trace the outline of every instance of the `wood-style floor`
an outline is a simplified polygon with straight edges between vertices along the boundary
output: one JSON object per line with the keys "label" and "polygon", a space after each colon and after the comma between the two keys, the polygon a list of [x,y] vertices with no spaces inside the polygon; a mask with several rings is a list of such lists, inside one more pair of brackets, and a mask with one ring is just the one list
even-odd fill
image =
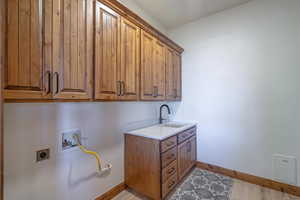
{"label": "wood-style floor", "polygon": [[[280,192],[266,188],[260,187],[262,186],[255,185],[245,182],[238,180],[234,180],[234,184],[233,186],[231,195],[230,200],[300,200],[300,197],[296,197],[285,193]],[[130,191],[126,190],[121,193],[112,200],[146,200],[146,198],[144,198]]]}

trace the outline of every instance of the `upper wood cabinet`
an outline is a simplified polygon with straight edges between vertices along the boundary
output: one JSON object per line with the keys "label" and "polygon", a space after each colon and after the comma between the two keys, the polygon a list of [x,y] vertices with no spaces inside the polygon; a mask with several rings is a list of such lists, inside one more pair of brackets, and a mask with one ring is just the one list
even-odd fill
{"label": "upper wood cabinet", "polygon": [[154,48],[155,38],[151,35],[144,31],[142,31],[141,40],[141,99],[144,100],[152,100],[154,95],[153,74],[154,58]]}
{"label": "upper wood cabinet", "polygon": [[98,100],[124,100],[128,101],[147,100],[153,101],[164,100],[181,100],[181,53],[183,49],[170,40],[150,25],[115,0],[6,0],[7,5],[3,8],[6,12],[6,35],[4,72],[4,98],[9,101],[64,100],[80,100],[89,101],[93,99]]}
{"label": "upper wood cabinet", "polygon": [[120,16],[119,14],[101,3],[97,2],[96,5],[96,31],[95,36],[96,40],[95,51],[95,98],[101,100],[138,100],[139,96],[139,83],[140,53],[140,28],[134,24]]}
{"label": "upper wood cabinet", "polygon": [[119,92],[121,85],[118,81],[118,66],[120,62],[119,58],[120,50],[120,15],[115,12],[111,9],[104,5],[96,1],[96,12],[95,29],[96,27],[95,36],[95,98],[103,100],[117,100],[120,92]]}
{"label": "upper wood cabinet", "polygon": [[166,100],[181,100],[181,55],[172,49],[168,47],[166,49]]}
{"label": "upper wood cabinet", "polygon": [[7,37],[7,59],[5,89],[5,99],[90,99],[92,95],[93,49],[93,0],[79,0],[75,1],[67,0],[39,0],[35,1],[27,0],[9,0],[7,8],[7,28],[8,32]]}
{"label": "upper wood cabinet", "polygon": [[141,45],[141,100],[165,100],[165,48],[164,44],[148,33],[142,30]]}
{"label": "upper wood cabinet", "polygon": [[[51,24],[51,13],[44,10],[52,9],[48,6],[51,6],[52,0],[37,1],[21,0],[9,0],[7,3],[7,51],[5,72],[4,95],[6,99],[30,99],[35,98],[40,99],[45,98],[49,95],[51,63],[50,56],[51,52],[47,47],[49,38],[51,38],[51,32],[46,26],[47,24]],[[47,45],[43,50],[43,44]],[[46,9],[40,9],[44,7]]]}
{"label": "upper wood cabinet", "polygon": [[121,47],[120,54],[120,63],[118,71],[119,73],[119,80],[121,83],[121,90],[120,99],[125,100],[139,100],[140,84],[140,28],[126,19],[122,18],[121,21],[121,36],[120,49]]}
{"label": "upper wood cabinet", "polygon": [[53,79],[53,94],[54,98],[63,99],[90,99],[92,96],[92,84],[93,62],[93,4],[94,0],[54,0],[53,3]]}
{"label": "upper wood cabinet", "polygon": [[164,100],[165,98],[165,70],[166,64],[165,59],[166,61],[165,52],[165,46],[161,41],[157,40],[156,40],[154,44],[154,65],[152,66],[153,70],[153,80],[154,92],[154,96],[155,100]]}

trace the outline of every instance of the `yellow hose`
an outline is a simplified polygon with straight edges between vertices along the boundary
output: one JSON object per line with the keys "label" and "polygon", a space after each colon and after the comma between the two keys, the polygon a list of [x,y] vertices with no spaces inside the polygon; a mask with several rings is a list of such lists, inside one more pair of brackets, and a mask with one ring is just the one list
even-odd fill
{"label": "yellow hose", "polygon": [[99,170],[100,172],[102,168],[101,167],[100,157],[98,153],[88,150],[83,146],[81,145],[79,145],[79,147],[84,153],[94,156],[96,158],[98,165]]}
{"label": "yellow hose", "polygon": [[99,170],[100,171],[102,171],[101,163],[99,154],[93,151],[88,150],[83,146],[81,144],[79,138],[80,137],[76,134],[75,136],[74,134],[74,138],[77,142],[78,146],[81,150],[82,151],[87,154],[94,156],[96,158]]}

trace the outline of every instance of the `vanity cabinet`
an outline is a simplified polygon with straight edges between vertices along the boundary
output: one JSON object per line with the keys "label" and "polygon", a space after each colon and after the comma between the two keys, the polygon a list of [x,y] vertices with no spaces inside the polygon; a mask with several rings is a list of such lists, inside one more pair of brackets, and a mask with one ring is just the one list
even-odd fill
{"label": "vanity cabinet", "polygon": [[192,168],[196,163],[196,126],[195,126],[162,140],[130,134],[131,133],[125,134],[125,184],[130,188],[141,194],[153,199],[158,200],[166,198],[168,195]]}

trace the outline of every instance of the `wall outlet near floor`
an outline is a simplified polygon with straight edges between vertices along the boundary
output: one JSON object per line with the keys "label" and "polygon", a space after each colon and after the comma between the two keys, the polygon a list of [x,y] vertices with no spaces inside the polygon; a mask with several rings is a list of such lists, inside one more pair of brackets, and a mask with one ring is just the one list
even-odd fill
{"label": "wall outlet near floor", "polygon": [[292,156],[287,156],[278,154],[274,154],[272,159],[273,161],[273,177],[278,181],[294,185],[297,185],[297,162],[296,158]]}
{"label": "wall outlet near floor", "polygon": [[79,136],[79,140],[80,140],[79,142],[81,143],[81,131],[78,129],[73,129],[75,130],[71,130],[62,132],[62,150],[66,150],[78,146],[78,144],[76,140],[75,140],[73,136],[76,134],[80,135]]}
{"label": "wall outlet near floor", "polygon": [[50,149],[42,149],[44,150],[40,150],[36,152],[36,162],[40,162],[46,160],[48,160],[50,157]]}

